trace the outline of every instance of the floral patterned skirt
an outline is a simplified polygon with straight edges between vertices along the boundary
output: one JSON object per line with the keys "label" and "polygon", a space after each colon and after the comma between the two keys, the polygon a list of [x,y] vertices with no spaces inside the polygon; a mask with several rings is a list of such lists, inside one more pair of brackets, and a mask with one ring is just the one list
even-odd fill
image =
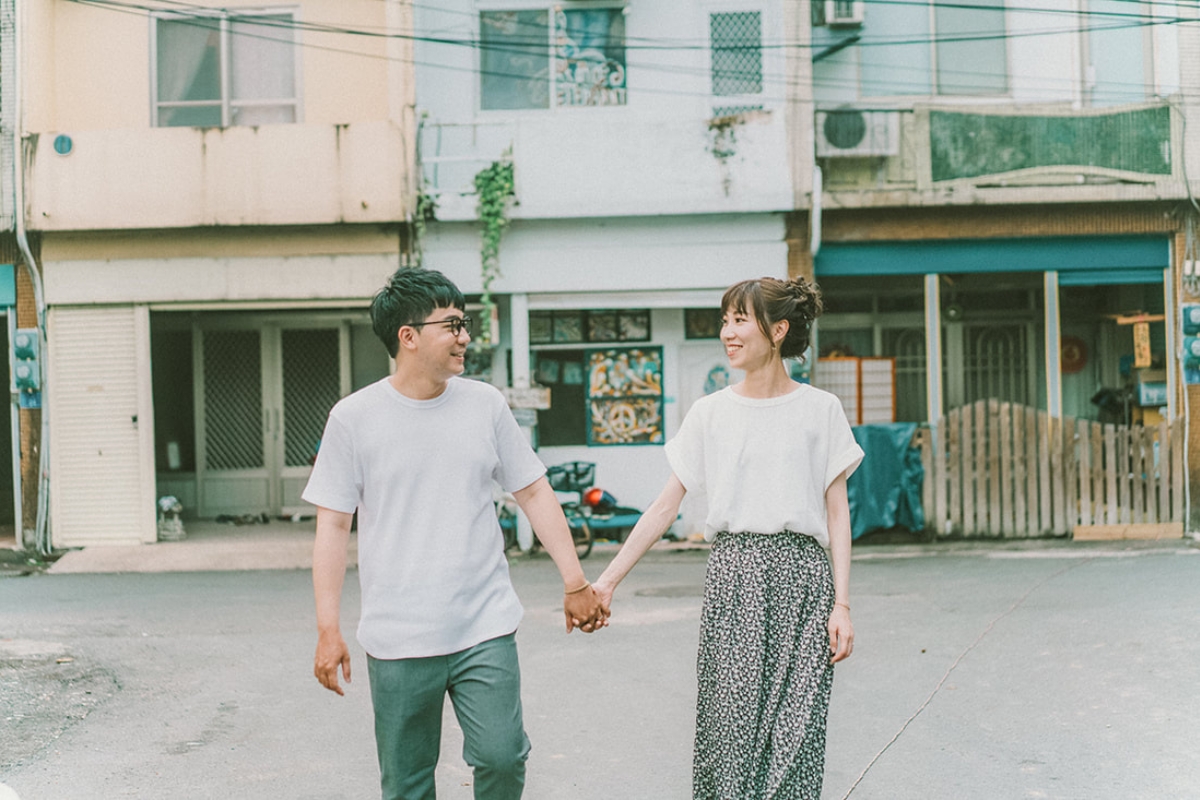
{"label": "floral patterned skirt", "polygon": [[827,625],[835,598],[831,570],[825,551],[810,536],[786,531],[775,535],[719,533],[711,551],[707,570],[698,655],[698,696],[693,778],[694,800],[795,800],[820,798],[824,769],[826,722],[833,675]]}

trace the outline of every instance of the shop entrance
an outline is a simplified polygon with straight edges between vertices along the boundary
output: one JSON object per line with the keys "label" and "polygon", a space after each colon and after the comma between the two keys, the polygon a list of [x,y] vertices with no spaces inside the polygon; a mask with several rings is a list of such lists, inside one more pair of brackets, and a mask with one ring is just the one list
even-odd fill
{"label": "shop entrance", "polygon": [[185,326],[178,320],[165,319],[152,333],[154,341],[155,405],[159,495],[173,494],[181,500],[188,515],[203,518],[288,515],[313,512],[300,498],[315,459],[329,410],[344,395],[388,374],[388,357],[361,316],[332,315],[322,318],[309,314],[283,314],[271,316],[232,315],[195,317]]}

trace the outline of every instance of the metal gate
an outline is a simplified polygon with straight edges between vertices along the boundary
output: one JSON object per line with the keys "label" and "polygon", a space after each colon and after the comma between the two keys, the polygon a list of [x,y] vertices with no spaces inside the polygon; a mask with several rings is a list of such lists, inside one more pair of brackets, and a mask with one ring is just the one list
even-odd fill
{"label": "metal gate", "polygon": [[293,328],[266,321],[251,328],[228,328],[217,325],[198,326],[193,336],[196,391],[197,478],[200,516],[296,513],[304,508],[300,496],[318,446],[328,411],[350,389],[348,324],[334,323],[324,327]]}

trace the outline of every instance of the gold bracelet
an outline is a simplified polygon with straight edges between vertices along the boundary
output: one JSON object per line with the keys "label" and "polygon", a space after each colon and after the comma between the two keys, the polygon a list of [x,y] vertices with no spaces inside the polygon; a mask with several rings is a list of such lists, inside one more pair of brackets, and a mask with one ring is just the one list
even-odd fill
{"label": "gold bracelet", "polygon": [[837,606],[841,606],[845,608],[849,613],[851,607],[847,604],[842,602],[835,602],[834,605]]}
{"label": "gold bracelet", "polygon": [[590,582],[585,580],[584,584],[577,588],[570,591],[564,590],[564,595],[571,595],[579,593],[584,591],[591,586]]}

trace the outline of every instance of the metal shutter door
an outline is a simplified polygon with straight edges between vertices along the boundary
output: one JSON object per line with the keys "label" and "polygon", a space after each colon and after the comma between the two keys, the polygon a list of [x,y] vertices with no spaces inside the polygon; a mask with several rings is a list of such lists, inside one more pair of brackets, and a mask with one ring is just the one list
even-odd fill
{"label": "metal shutter door", "polygon": [[72,547],[106,543],[123,545],[156,540],[154,495],[153,440],[149,361],[149,317],[147,308],[129,306],[112,308],[54,308],[48,313],[50,460],[50,490],[52,538],[55,547]]}

